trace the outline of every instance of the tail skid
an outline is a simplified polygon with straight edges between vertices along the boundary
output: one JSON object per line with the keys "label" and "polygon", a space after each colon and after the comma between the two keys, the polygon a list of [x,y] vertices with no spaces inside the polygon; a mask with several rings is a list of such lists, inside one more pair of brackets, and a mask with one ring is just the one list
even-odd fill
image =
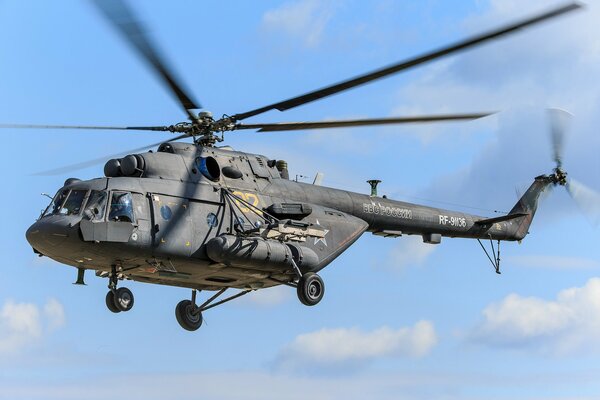
{"label": "tail skid", "polygon": [[[536,177],[532,184],[507,215],[499,217],[479,220],[474,223],[485,228],[496,224],[507,223],[504,229],[508,231],[510,224],[510,230],[512,234],[512,240],[522,240],[527,234],[538,206],[540,196],[549,186],[559,184],[564,185],[566,182],[566,174],[558,168],[550,175],[543,175]],[[495,248],[491,235],[489,239],[491,252],[485,247],[480,238],[476,238],[481,247],[494,268],[496,273],[500,275],[500,247],[501,239],[497,239],[497,248]],[[512,224],[512,220],[517,220],[516,230]]]}

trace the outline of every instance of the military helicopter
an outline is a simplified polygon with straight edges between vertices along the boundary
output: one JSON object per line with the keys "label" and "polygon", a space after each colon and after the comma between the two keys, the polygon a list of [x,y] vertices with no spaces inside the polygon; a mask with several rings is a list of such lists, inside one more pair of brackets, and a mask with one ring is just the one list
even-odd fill
{"label": "military helicopter", "polygon": [[[294,287],[300,301],[309,307],[319,304],[325,292],[325,285],[318,272],[331,263],[365,232],[386,237],[421,235],[425,243],[440,244],[442,236],[478,239],[496,271],[500,273],[500,241],[520,241],[525,237],[536,211],[540,194],[551,186],[569,186],[562,164],[559,146],[561,131],[554,132],[556,168],[549,174],[538,176],[507,215],[489,218],[398,201],[377,196],[377,180],[371,180],[371,194],[363,194],[290,180],[286,162],[218,145],[226,132],[251,129],[266,132],[477,119],[491,114],[479,113],[311,122],[241,123],[247,119],[272,110],[283,111],[324,98],[510,34],[581,8],[579,3],[570,3],[400,62],[287,100],[216,119],[207,111],[195,112],[200,108],[175,77],[126,2],[122,0],[98,0],[94,3],[110,23],[153,69],[175,96],[189,120],[167,126],[64,126],[3,124],[2,128],[95,129],[173,132],[177,135],[173,139],[125,152],[126,156],[110,158],[104,166],[104,177],[89,180],[67,179],[26,235],[35,253],[78,269],[77,284],[83,284],[85,270],[95,270],[97,276],[108,279],[107,308],[114,313],[130,311],[134,304],[133,292],[118,283],[129,280],[191,289],[191,298],[181,301],[175,308],[176,319],[183,329],[195,331],[202,325],[204,312],[253,291],[279,285]],[[199,291],[212,292],[204,302],[197,301]],[[79,164],[47,173],[71,171],[84,166]],[[483,246],[482,239],[491,242],[491,252]],[[234,295],[222,296],[229,289],[239,289]],[[141,152],[157,145],[158,151]],[[191,137],[192,143],[177,141]]]}

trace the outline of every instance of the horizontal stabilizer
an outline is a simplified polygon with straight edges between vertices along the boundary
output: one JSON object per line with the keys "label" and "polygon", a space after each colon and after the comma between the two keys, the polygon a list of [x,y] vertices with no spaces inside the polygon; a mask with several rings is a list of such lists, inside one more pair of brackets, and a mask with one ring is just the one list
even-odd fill
{"label": "horizontal stabilizer", "polygon": [[476,221],[475,222],[476,225],[486,226],[487,225],[491,225],[495,223],[507,221],[522,217],[529,215],[530,214],[524,213],[513,213],[503,216],[494,218],[484,219]]}

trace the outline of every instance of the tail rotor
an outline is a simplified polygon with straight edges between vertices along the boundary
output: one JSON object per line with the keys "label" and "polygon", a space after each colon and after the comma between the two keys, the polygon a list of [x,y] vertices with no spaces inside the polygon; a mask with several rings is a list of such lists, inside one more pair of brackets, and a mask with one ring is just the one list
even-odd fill
{"label": "tail rotor", "polygon": [[563,169],[563,156],[565,135],[571,124],[573,115],[564,110],[558,109],[548,109],[550,125],[550,136],[553,152],[553,159],[556,164],[553,173],[550,177],[555,185],[565,186],[566,190],[576,203],[580,209],[596,227],[600,223],[600,193],[592,189],[580,182],[571,178],[567,178],[567,174]]}

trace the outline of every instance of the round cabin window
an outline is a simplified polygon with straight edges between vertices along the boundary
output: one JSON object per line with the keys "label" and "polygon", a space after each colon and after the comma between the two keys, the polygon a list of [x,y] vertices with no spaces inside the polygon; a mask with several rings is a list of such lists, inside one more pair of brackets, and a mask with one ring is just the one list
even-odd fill
{"label": "round cabin window", "polygon": [[216,159],[210,156],[208,157],[202,157],[198,158],[196,162],[198,168],[202,174],[204,176],[208,179],[215,182],[219,180],[220,176],[220,168],[218,163]]}
{"label": "round cabin window", "polygon": [[170,220],[172,216],[172,211],[170,207],[166,205],[163,205],[160,209],[160,211],[161,215],[164,220]]}
{"label": "round cabin window", "polygon": [[217,215],[213,213],[209,213],[206,220],[209,227],[213,228],[217,226],[218,224],[218,219]]}

